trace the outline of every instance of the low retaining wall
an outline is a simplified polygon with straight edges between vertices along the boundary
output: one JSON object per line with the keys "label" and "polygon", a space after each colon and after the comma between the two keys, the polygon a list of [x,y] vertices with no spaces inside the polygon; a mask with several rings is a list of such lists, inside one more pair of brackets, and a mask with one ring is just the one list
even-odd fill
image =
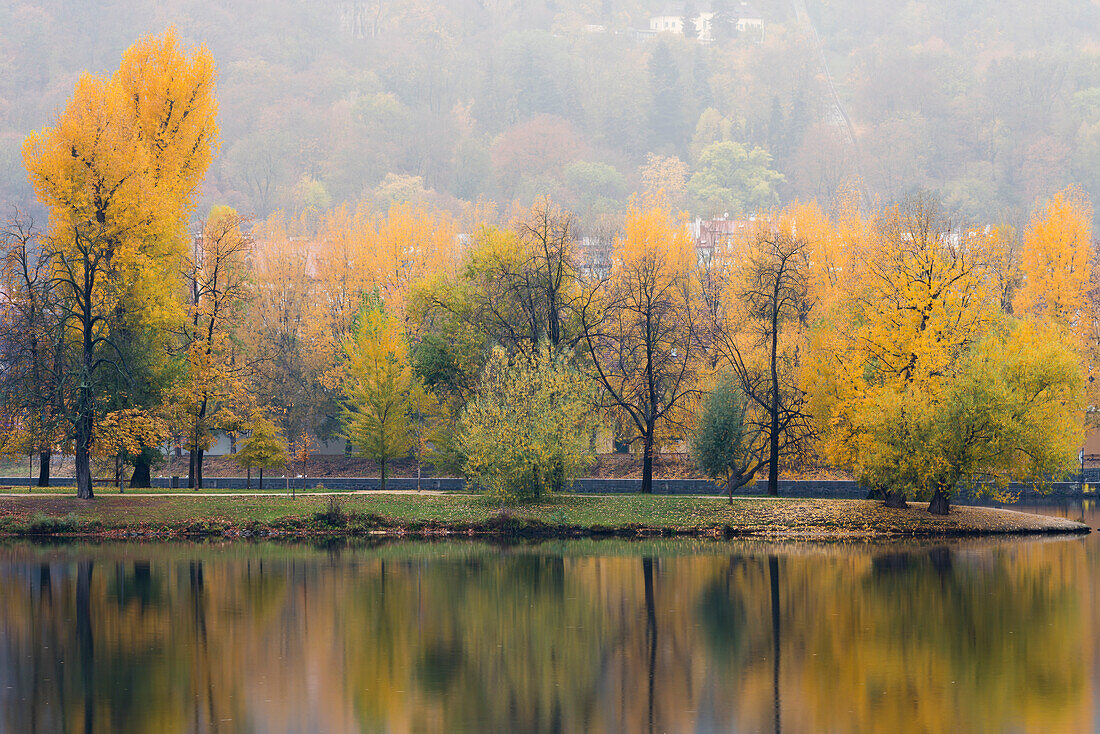
{"label": "low retaining wall", "polygon": [[[778,496],[808,498],[866,498],[868,493],[853,480],[779,480]],[[329,490],[351,491],[380,490],[379,478],[353,477],[312,478],[265,476],[263,490],[277,491],[289,489],[306,490],[322,488]],[[1100,497],[1100,480],[1095,483],[1053,482],[1046,493],[1038,492],[1026,485],[1010,485],[1009,490],[1018,494],[1020,500],[1040,500],[1045,498],[1080,497]],[[586,478],[575,481],[569,491],[587,494],[625,494],[640,492],[641,479]],[[654,494],[683,495],[715,495],[724,493],[721,487],[708,480],[686,479],[653,479]],[[425,477],[420,480],[419,488],[424,490],[461,491],[467,486],[465,479],[458,477]],[[204,490],[237,491],[249,488],[246,477],[207,477],[204,481]],[[187,489],[187,477],[159,477],[152,480],[153,487]],[[417,490],[417,478],[397,477],[387,479],[387,490]],[[737,495],[767,496],[767,481],[757,481],[753,486],[742,488]],[[0,486],[27,486],[36,483],[36,478],[20,477],[0,477]],[[51,484],[58,486],[73,486],[74,478],[52,477]],[[110,491],[114,486],[97,481],[96,487]],[[259,489],[258,476],[252,476],[251,489]]]}

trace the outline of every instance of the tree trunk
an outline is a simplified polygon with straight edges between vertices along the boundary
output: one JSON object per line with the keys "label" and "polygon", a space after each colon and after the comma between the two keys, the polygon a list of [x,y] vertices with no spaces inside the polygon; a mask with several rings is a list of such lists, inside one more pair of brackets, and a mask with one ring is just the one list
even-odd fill
{"label": "tree trunk", "polygon": [[198,490],[203,488],[203,460],[204,452],[201,448],[195,450],[194,454],[195,458],[194,464],[195,468],[195,489]]}
{"label": "tree trunk", "polygon": [[263,486],[263,466],[259,467],[259,490],[261,490],[262,492]]}
{"label": "tree trunk", "polygon": [[907,509],[908,507],[907,501],[905,493],[893,490],[888,490],[885,494],[885,506],[888,507],[898,509]]}
{"label": "tree trunk", "polygon": [[653,494],[652,480],[653,476],[653,426],[650,424],[644,437],[643,462],[643,471],[641,489],[642,494]]}
{"label": "tree trunk", "polygon": [[134,468],[131,476],[130,483],[131,488],[151,488],[151,465],[147,460],[140,456],[134,461]]}
{"label": "tree trunk", "polygon": [[386,487],[386,481],[387,477],[386,468],[387,463],[385,458],[383,458],[379,461],[380,471],[380,491],[385,491]]}
{"label": "tree trunk", "polygon": [[89,413],[81,416],[77,419],[74,458],[77,490],[77,497],[83,499],[94,499],[90,467],[90,445],[92,430],[92,417]]}
{"label": "tree trunk", "polygon": [[193,489],[196,487],[196,454],[194,445],[194,441],[189,448],[188,488]]}
{"label": "tree trunk", "polygon": [[771,390],[769,410],[770,415],[769,444],[768,494],[772,496],[778,496],[779,437],[779,385],[777,364],[778,340],[778,310],[776,306],[773,312],[770,361],[771,375]]}
{"label": "tree trunk", "polygon": [[247,467],[246,486],[247,489],[251,489],[251,466]]}
{"label": "tree trunk", "polygon": [[50,486],[50,471],[51,451],[41,451],[39,457],[39,476],[37,485],[41,487],[46,487]]}
{"label": "tree trunk", "polygon": [[947,495],[940,490],[938,488],[929,502],[928,511],[932,514],[945,516],[949,514],[950,508],[950,501]]}

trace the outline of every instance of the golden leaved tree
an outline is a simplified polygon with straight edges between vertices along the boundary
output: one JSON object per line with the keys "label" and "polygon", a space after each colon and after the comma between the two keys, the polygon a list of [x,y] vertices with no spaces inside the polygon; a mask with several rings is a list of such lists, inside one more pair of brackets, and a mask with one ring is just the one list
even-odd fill
{"label": "golden leaved tree", "polygon": [[136,319],[148,323],[164,323],[180,317],[179,303],[171,286],[183,250],[186,217],[193,205],[193,196],[212,159],[216,136],[213,60],[204,46],[189,52],[181,48],[172,30],[143,39],[126,51],[119,69],[112,77],[82,75],[68,104],[53,125],[25,139],[23,151],[29,178],[41,203],[50,211],[48,248],[54,260],[52,281],[70,350],[69,378],[61,401],[72,428],[79,497],[92,497],[89,455],[101,399],[99,388],[108,371],[125,371],[125,362],[112,327],[137,308],[144,312]]}
{"label": "golden leaved tree", "polygon": [[[1087,373],[1094,375],[1100,363],[1100,280],[1097,276],[1100,263],[1095,255],[1091,229],[1093,210],[1087,195],[1079,189],[1071,187],[1056,194],[1035,211],[1024,235],[1020,254],[1022,282],[1014,298],[1014,312],[1049,321],[1068,336],[1079,352],[1082,365]],[[1091,379],[1088,403],[1093,406],[1100,404],[1100,381]],[[1093,423],[1097,418],[1097,413],[1092,410],[1089,415]]]}
{"label": "golden leaved tree", "polygon": [[282,413],[279,417],[287,436],[299,436],[314,429],[316,418],[331,418],[334,424],[338,414],[325,392],[320,377],[324,373],[317,357],[316,328],[311,324],[312,310],[322,297],[311,274],[311,257],[301,238],[290,235],[292,223],[281,217],[273,217],[255,231],[252,259],[250,304],[240,338],[249,361],[251,380],[249,387],[259,404],[271,406]]}
{"label": "golden leaved tree", "polygon": [[904,505],[907,494],[930,499],[931,512],[947,513],[954,490],[982,480],[1028,479],[1034,481],[1063,471],[1079,433],[1080,374],[1073,362],[1072,349],[1056,330],[999,316],[1000,290],[981,256],[983,250],[943,219],[934,201],[920,197],[886,211],[859,261],[863,264],[850,297],[839,302],[814,329],[811,365],[804,378],[821,434],[823,451],[833,463],[851,469],[862,482],[885,495],[889,504]]}
{"label": "golden leaved tree", "polygon": [[1022,284],[1015,296],[1014,311],[1048,318],[1079,335],[1084,330],[1087,319],[1086,296],[1090,283],[1093,250],[1091,238],[1092,207],[1086,195],[1078,189],[1070,188],[1055,195],[1039,210],[1034,213],[1023,240],[1021,255]]}

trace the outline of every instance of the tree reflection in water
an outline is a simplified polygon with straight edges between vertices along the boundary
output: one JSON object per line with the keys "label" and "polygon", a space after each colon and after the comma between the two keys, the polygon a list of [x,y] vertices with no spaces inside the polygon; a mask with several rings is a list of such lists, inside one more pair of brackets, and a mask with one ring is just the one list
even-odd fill
{"label": "tree reflection in water", "polygon": [[676,542],[649,543],[583,542],[502,548],[470,543],[311,548],[275,545],[38,547],[15,544],[0,550],[0,732],[433,732],[466,731],[558,732],[861,731],[1071,731],[1091,728],[1094,633],[1091,582],[1098,558],[1090,541],[1014,542],[938,546],[864,547]]}

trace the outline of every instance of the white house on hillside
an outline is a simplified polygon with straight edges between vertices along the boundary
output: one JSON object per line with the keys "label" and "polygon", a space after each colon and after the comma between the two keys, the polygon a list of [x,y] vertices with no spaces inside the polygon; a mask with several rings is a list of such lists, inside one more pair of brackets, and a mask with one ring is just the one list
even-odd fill
{"label": "white house on hillside", "polygon": [[[746,1],[732,3],[730,10],[730,19],[739,34],[762,39],[764,28],[764,17]],[[649,29],[653,34],[666,33],[685,35],[685,4],[674,4],[668,6],[660,13],[651,17],[649,21]],[[704,42],[713,41],[713,27],[716,15],[713,9],[698,11],[690,21],[694,26],[689,34]]]}

